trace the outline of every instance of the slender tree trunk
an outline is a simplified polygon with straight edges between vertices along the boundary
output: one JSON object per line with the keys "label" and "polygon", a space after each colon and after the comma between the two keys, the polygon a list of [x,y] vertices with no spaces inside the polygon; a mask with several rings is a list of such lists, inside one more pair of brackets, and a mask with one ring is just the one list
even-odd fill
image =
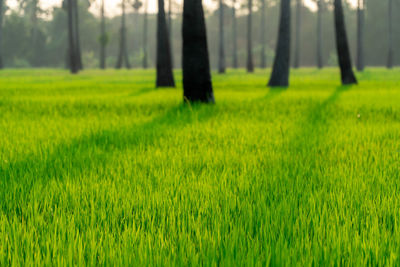
{"label": "slender tree trunk", "polygon": [[393,69],[394,62],[393,57],[394,59],[393,37],[393,9],[393,1],[391,0],[389,0],[388,5],[388,47],[388,51],[387,68],[391,69],[392,67]]}
{"label": "slender tree trunk", "polygon": [[266,46],[265,34],[266,30],[265,25],[266,24],[265,17],[265,4],[266,6],[265,0],[261,0],[261,41],[261,60],[260,67],[263,69],[267,68],[266,67],[266,50],[265,46]]}
{"label": "slender tree trunk", "polygon": [[79,23],[79,15],[78,0],[73,0],[73,7],[74,17],[75,39],[76,45],[75,45],[77,61],[78,67],[80,71],[81,69],[82,71],[83,67],[81,52],[80,40]]}
{"label": "slender tree trunk", "polygon": [[40,55],[38,54],[37,47],[38,26],[38,0],[32,0],[31,19],[31,45],[33,49],[31,50],[32,52],[30,59],[32,66],[38,66],[40,59]]}
{"label": "slender tree trunk", "polygon": [[173,54],[174,56],[173,50],[174,52],[173,47],[174,41],[172,31],[173,31],[172,16],[172,0],[169,0],[168,15],[168,31],[170,44],[171,50],[171,63],[172,69],[174,66],[174,59]]}
{"label": "slender tree trunk", "polygon": [[116,66],[117,69],[121,69],[124,63],[125,63],[126,68],[130,69],[129,57],[127,52],[126,35],[126,27],[125,8],[125,0],[123,0],[122,3],[122,8],[121,25],[120,34],[119,53],[118,58]]}
{"label": "slender tree trunk", "polygon": [[290,57],[291,35],[291,11],[290,0],[281,0],[280,22],[279,27],[278,36],[278,40],[276,48],[276,53],[273,66],[272,72],[268,86],[273,87],[285,87],[289,86]]}
{"label": "slender tree trunk", "polygon": [[363,0],[358,0],[357,15],[357,66],[357,70],[361,72],[364,70],[364,19],[364,5]]}
{"label": "slender tree trunk", "polygon": [[158,0],[158,5],[157,30],[157,72],[156,87],[175,87],[175,84],[173,76],[171,60],[171,55],[170,42],[168,32],[166,19],[164,7],[164,0]]}
{"label": "slender tree trunk", "polygon": [[104,4],[104,0],[102,0],[101,3],[101,28],[100,47],[100,67],[101,69],[105,69],[106,67],[106,59],[105,61],[106,55],[106,46],[107,38],[105,26],[105,15]]}
{"label": "slender tree trunk", "polygon": [[3,37],[3,4],[4,6],[3,0],[0,0],[0,69],[3,69],[4,65],[3,64],[3,39],[2,41]]}
{"label": "slender tree trunk", "polygon": [[237,24],[236,13],[236,9],[235,4],[236,6],[236,0],[233,0],[232,3],[233,7],[232,5],[232,66],[235,70],[236,69],[238,68],[237,49]]}
{"label": "slender tree trunk", "polygon": [[206,28],[203,9],[201,0],[184,0],[182,35],[183,39],[183,78],[184,100],[190,102],[197,102],[214,103],[215,101],[213,91],[210,71],[209,56],[207,43]]}
{"label": "slender tree trunk", "polygon": [[143,54],[142,65],[143,69],[147,69],[148,67],[148,57],[147,46],[148,28],[148,1],[150,0],[146,0],[144,15],[143,26]]}
{"label": "slender tree trunk", "polygon": [[317,24],[317,67],[320,69],[324,68],[323,67],[323,55],[322,48],[323,50],[322,41],[322,0],[318,0],[317,5],[318,5]]}
{"label": "slender tree trunk", "polygon": [[343,14],[342,0],[334,0],[335,29],[336,36],[336,40],[338,59],[341,72],[341,76],[342,84],[345,85],[352,84],[356,84],[357,82],[356,78],[352,69],[352,64],[350,54],[345,25],[344,12]]}
{"label": "slender tree trunk", "polygon": [[224,41],[224,27],[223,4],[223,0],[219,0],[219,60],[218,69],[220,74],[225,73],[225,60]]}
{"label": "slender tree trunk", "polygon": [[295,30],[296,28],[295,37],[296,38],[295,45],[295,51],[293,67],[296,69],[299,68],[300,64],[300,49],[301,27],[301,21],[302,23],[301,17],[302,1],[300,0],[296,0],[296,25]]}
{"label": "slender tree trunk", "polygon": [[247,71],[250,72],[254,72],[252,44],[252,11],[253,7],[252,0],[248,0],[248,12],[247,33]]}
{"label": "slender tree trunk", "polygon": [[74,29],[74,11],[73,2],[75,0],[68,0],[67,5],[68,11],[67,9],[68,17],[68,26],[69,46],[68,50],[69,54],[69,67],[72,74],[74,74],[78,73],[79,69],[79,67],[77,61],[76,53],[76,49],[75,45],[76,45],[75,37],[76,37]]}

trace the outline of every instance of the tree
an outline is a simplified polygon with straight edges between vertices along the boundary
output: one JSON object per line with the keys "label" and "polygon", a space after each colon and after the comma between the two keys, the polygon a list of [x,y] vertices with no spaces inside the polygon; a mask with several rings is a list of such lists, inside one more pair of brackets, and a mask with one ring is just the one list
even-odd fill
{"label": "tree", "polygon": [[102,0],[101,3],[101,24],[100,31],[101,29],[100,42],[100,67],[101,69],[105,69],[106,67],[106,46],[108,42],[108,36],[106,32],[105,21],[105,19],[104,0]]}
{"label": "tree", "polygon": [[4,65],[3,64],[3,56],[2,58],[3,52],[3,45],[2,41],[3,33],[3,19],[4,5],[3,0],[0,0],[0,69],[3,69]]}
{"label": "tree", "polygon": [[357,65],[356,63],[358,72],[359,71],[363,71],[364,69],[364,8],[365,8],[364,4],[364,0],[358,0],[357,11]]}
{"label": "tree", "polygon": [[67,0],[66,5],[68,16],[68,30],[69,50],[68,48],[69,56],[69,67],[72,74],[74,74],[78,73],[79,69],[79,65],[78,61],[76,45],[76,37],[74,23],[75,22],[74,17],[74,10],[73,3],[71,3],[75,0]]}
{"label": "tree", "polygon": [[389,1],[388,4],[388,49],[387,68],[391,69],[392,67],[393,69],[394,59],[393,61],[394,56],[393,43],[393,10],[392,12],[393,6],[393,1],[391,0],[387,0]]}
{"label": "tree", "polygon": [[209,57],[207,43],[206,28],[203,9],[201,0],[184,0],[183,21],[182,27],[183,47],[183,78],[184,100],[190,102],[215,103],[211,79]]}
{"label": "tree", "polygon": [[294,61],[293,65],[295,69],[299,68],[300,64],[300,40],[301,32],[300,34],[301,28],[301,21],[302,23],[301,17],[302,1],[300,0],[296,0],[296,12],[295,35],[296,41],[295,39]]}
{"label": "tree", "polygon": [[238,68],[237,49],[237,28],[236,9],[236,0],[232,0],[232,66],[234,69]]}
{"label": "tree", "polygon": [[73,16],[74,22],[73,26],[74,28],[75,40],[76,44],[75,45],[77,61],[78,66],[79,70],[82,70],[83,69],[83,65],[81,53],[80,39],[79,22],[79,15],[78,0],[74,0],[72,1],[73,5],[73,11],[74,15]]}
{"label": "tree", "polygon": [[148,28],[148,1],[150,0],[146,0],[144,13],[143,18],[143,48],[142,46],[143,52],[142,65],[143,69],[147,69],[148,65],[147,57],[148,59],[147,46]]}
{"label": "tree", "polygon": [[223,8],[224,10],[223,4],[223,0],[219,0],[219,54],[218,69],[219,73],[225,73],[225,60],[224,41],[224,23]]}
{"label": "tree", "polygon": [[124,63],[125,63],[126,68],[130,69],[129,56],[128,57],[127,47],[126,28],[125,7],[125,1],[127,0],[122,0],[122,4],[121,6],[122,10],[121,23],[120,33],[119,48],[118,57],[116,67],[116,69],[121,69]]}
{"label": "tree", "polygon": [[268,85],[271,87],[285,87],[289,86],[290,51],[291,19],[291,11],[290,0],[281,0],[280,22],[279,26],[278,35],[278,40],[276,48],[276,53],[275,57],[271,76]]}
{"label": "tree", "polygon": [[171,56],[170,41],[168,33],[167,25],[164,7],[164,0],[158,0],[158,5],[157,28],[157,72],[156,87],[175,87],[175,84],[172,71]]}
{"label": "tree", "polygon": [[253,58],[252,43],[252,16],[253,2],[252,0],[248,0],[248,12],[247,31],[247,71],[250,72],[254,72]]}
{"label": "tree", "polygon": [[323,67],[323,56],[322,51],[323,47],[322,42],[322,20],[323,4],[323,0],[317,0],[317,52],[316,50],[317,66],[320,69],[324,68]]}
{"label": "tree", "polygon": [[334,12],[335,24],[336,42],[338,59],[341,72],[341,79],[343,85],[354,84],[358,83],[352,69],[352,65],[349,48],[346,31],[345,24],[343,9],[342,4],[342,0],[334,0]]}
{"label": "tree", "polygon": [[260,10],[261,14],[261,26],[260,24],[261,32],[261,56],[261,60],[260,67],[264,69],[265,67],[266,69],[266,53],[265,48],[266,44],[265,31],[266,33],[265,24],[266,24],[265,17],[265,8],[266,4],[265,1],[267,0],[261,0],[261,6]]}

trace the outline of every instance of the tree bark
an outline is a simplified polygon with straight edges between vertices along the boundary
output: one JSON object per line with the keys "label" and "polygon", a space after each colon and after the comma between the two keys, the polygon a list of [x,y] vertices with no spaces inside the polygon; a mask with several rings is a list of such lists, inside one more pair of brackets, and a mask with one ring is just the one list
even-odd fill
{"label": "tree bark", "polygon": [[185,102],[196,102],[213,103],[215,102],[211,79],[209,59],[208,48],[207,43],[206,28],[203,9],[201,0],[184,0],[183,23],[182,29],[183,45],[183,78],[184,98]]}
{"label": "tree bark", "polygon": [[144,13],[143,28],[143,54],[142,65],[143,69],[147,69],[148,67],[148,57],[147,46],[148,28],[148,1],[150,0],[146,0],[146,4]]}
{"label": "tree bark", "polygon": [[130,69],[129,57],[127,51],[126,36],[125,7],[125,0],[122,0],[122,8],[121,25],[120,34],[119,53],[118,58],[116,66],[116,69],[121,69],[124,63],[127,69]]}
{"label": "tree bark", "polygon": [[299,68],[300,64],[300,49],[301,27],[301,22],[302,22],[301,18],[301,14],[302,4],[301,0],[296,0],[296,24],[295,30],[296,28],[295,36],[296,40],[295,41],[295,51],[293,66],[295,69]]}
{"label": "tree bark", "polygon": [[236,6],[236,0],[233,0],[232,3],[233,7],[232,5],[232,66],[235,70],[236,69],[238,68],[237,49],[237,24],[236,13],[236,9],[235,4]]}
{"label": "tree bark", "polygon": [[219,0],[219,54],[218,69],[220,74],[225,73],[225,60],[224,41],[224,27],[223,4],[223,0]]}
{"label": "tree bark", "polygon": [[100,47],[100,67],[101,69],[105,69],[106,67],[106,46],[107,38],[105,26],[105,19],[104,0],[102,0],[101,5],[101,28]]}
{"label": "tree bark", "polygon": [[338,58],[340,68],[341,72],[341,79],[343,85],[353,84],[357,84],[356,78],[352,69],[352,65],[349,48],[346,31],[345,24],[343,9],[342,4],[342,0],[334,0],[335,29],[336,37],[336,42]]}
{"label": "tree bark", "polygon": [[252,44],[252,11],[253,7],[252,0],[248,0],[248,12],[247,31],[247,71],[250,72],[254,72]]}
{"label": "tree bark", "polygon": [[2,46],[3,38],[3,5],[4,5],[3,0],[0,0],[0,69],[3,69],[4,65],[3,64],[3,44]]}
{"label": "tree bark", "polygon": [[317,5],[318,5],[317,18],[317,62],[317,67],[320,69],[324,68],[323,67],[323,55],[322,48],[323,50],[322,41],[322,7],[323,9],[322,2],[324,0],[318,0]]}
{"label": "tree bark", "polygon": [[157,72],[156,87],[175,87],[175,84],[173,76],[171,60],[171,52],[168,32],[166,19],[164,7],[164,0],[158,0],[158,6],[157,29]]}
{"label": "tree bark", "polygon": [[272,73],[269,81],[268,86],[273,87],[285,87],[289,86],[290,57],[291,21],[291,11],[290,0],[281,0],[280,22],[279,27],[278,36],[278,40],[276,48],[276,53],[274,61]]}
{"label": "tree bark", "polygon": [[69,59],[68,63],[71,73],[74,74],[78,73],[79,69],[76,53],[76,43],[75,36],[76,38],[74,27],[74,13],[73,8],[74,10],[73,3],[71,3],[75,0],[67,0],[68,25],[69,46],[68,50],[69,54]]}
{"label": "tree bark", "polygon": [[79,13],[78,4],[77,0],[73,0],[73,4],[74,20],[74,25],[75,39],[76,45],[75,45],[77,61],[78,67],[80,71],[81,69],[82,71],[83,67],[81,52],[80,40],[79,23]]}
{"label": "tree bark", "polygon": [[357,70],[361,72],[364,70],[364,42],[363,44],[364,38],[364,5],[363,0],[358,0],[357,15]]}
{"label": "tree bark", "polygon": [[261,39],[261,58],[260,67],[263,69],[267,68],[266,67],[266,54],[265,48],[266,44],[265,35],[266,30],[265,25],[266,24],[265,19],[265,7],[266,3],[264,2],[267,0],[261,0]]}
{"label": "tree bark", "polygon": [[172,30],[173,32],[172,15],[172,0],[169,0],[168,13],[168,28],[167,26],[168,31],[170,44],[171,50],[171,65],[173,70],[174,64],[174,59],[173,54],[174,56],[173,49],[173,37]]}
{"label": "tree bark", "polygon": [[387,68],[389,68],[389,69],[393,68],[394,62],[393,58],[394,58],[393,38],[393,9],[393,1],[391,0],[389,0],[388,7],[388,51]]}

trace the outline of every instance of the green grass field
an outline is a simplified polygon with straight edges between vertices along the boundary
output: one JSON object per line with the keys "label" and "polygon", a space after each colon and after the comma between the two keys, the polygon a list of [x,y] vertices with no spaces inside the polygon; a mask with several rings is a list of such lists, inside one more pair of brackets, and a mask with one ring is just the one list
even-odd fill
{"label": "green grass field", "polygon": [[176,73],[179,89],[154,89],[154,71],[86,71],[76,77],[60,70],[13,70],[0,72],[0,265],[163,265],[249,266],[282,265],[400,265],[400,70],[370,69],[358,75],[360,86],[340,87],[339,71],[335,69],[324,70],[304,69],[292,72],[291,87],[287,90],[270,91],[266,86],[269,73],[261,71],[251,74],[230,71],[225,75],[213,75],[217,105],[182,105],[181,74]]}

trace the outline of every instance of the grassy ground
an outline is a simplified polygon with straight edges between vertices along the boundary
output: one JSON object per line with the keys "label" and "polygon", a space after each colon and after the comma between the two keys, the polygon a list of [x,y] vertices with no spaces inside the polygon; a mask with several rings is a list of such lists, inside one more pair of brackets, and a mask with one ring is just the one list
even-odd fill
{"label": "grassy ground", "polygon": [[242,71],[213,76],[217,104],[206,106],[182,106],[182,89],[154,90],[154,71],[86,71],[74,78],[62,70],[0,71],[0,265],[50,264],[61,265],[103,264],[188,265],[316,265],[339,264],[351,265],[400,264],[400,70],[371,69],[359,75],[360,85],[355,87],[340,87],[337,69],[324,70],[304,69],[292,73],[291,86],[287,91],[270,91],[265,87],[269,74],[259,71],[249,76]]}

